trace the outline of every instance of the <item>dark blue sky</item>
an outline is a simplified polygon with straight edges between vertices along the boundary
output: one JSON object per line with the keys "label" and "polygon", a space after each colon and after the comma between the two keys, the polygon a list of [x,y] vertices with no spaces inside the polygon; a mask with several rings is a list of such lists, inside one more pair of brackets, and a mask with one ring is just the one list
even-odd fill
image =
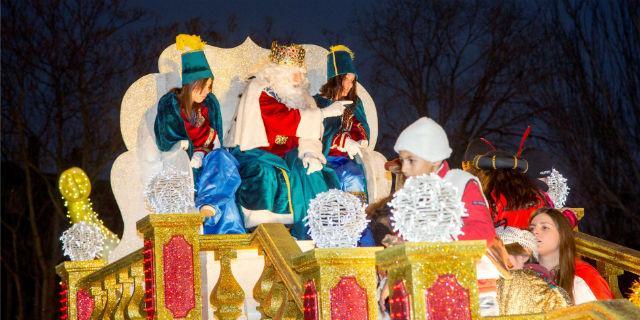
{"label": "dark blue sky", "polygon": [[[303,43],[314,43],[325,42],[326,38],[321,31],[325,30],[340,32],[345,30],[350,33],[347,27],[354,19],[359,7],[368,7],[374,2],[366,1],[343,1],[335,0],[313,1],[249,1],[245,0],[231,1],[184,1],[185,5],[177,5],[176,1],[161,0],[157,1],[134,0],[129,4],[147,9],[155,21],[159,23],[184,21],[197,16],[204,21],[211,19],[217,21],[217,25],[222,26],[229,16],[234,15],[238,17],[238,31],[234,35],[235,41],[242,42],[242,34],[247,35],[252,30],[256,30],[262,27],[266,18],[271,16],[274,20],[274,33],[284,35],[293,34],[296,40]],[[345,34],[345,41],[353,42],[352,34]]]}

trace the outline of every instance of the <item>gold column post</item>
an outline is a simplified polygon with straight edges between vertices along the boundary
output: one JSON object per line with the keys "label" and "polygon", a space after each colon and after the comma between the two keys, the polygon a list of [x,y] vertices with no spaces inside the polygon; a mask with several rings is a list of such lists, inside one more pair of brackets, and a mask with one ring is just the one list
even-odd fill
{"label": "gold column post", "polygon": [[406,243],[383,250],[376,253],[377,265],[382,269],[387,271],[390,294],[390,298],[394,296],[394,290],[399,287],[406,291],[408,302],[409,314],[398,318],[407,319],[427,319],[427,305],[426,301],[428,294],[427,290],[441,284],[444,277],[451,275],[455,276],[454,280],[461,289],[468,290],[469,308],[471,319],[479,319],[478,291],[476,273],[476,264],[480,259],[485,251],[486,246],[485,241],[457,241],[446,243],[430,243],[426,242]]}
{"label": "gold column post", "polygon": [[375,320],[378,316],[378,311],[376,295],[377,278],[375,265],[376,261],[375,253],[383,248],[380,247],[358,248],[319,248],[305,252],[293,258],[292,263],[294,268],[301,276],[303,286],[313,283],[316,291],[318,319],[332,319],[332,304],[339,302],[332,299],[332,290],[338,288],[346,278],[352,281],[352,286],[357,285],[366,295],[367,315],[369,320]]}
{"label": "gold column post", "polygon": [[145,280],[145,298],[147,313],[154,313],[154,319],[171,319],[175,318],[188,319],[202,319],[201,278],[199,232],[203,217],[198,214],[151,214],[137,222],[137,228],[144,236],[145,246],[144,250]]}
{"label": "gold column post", "polygon": [[76,306],[77,285],[79,280],[89,274],[100,269],[106,264],[104,260],[89,260],[87,261],[66,261],[56,266],[56,273],[61,277],[63,282],[66,283],[67,289],[67,315],[69,320],[77,320],[77,304]]}

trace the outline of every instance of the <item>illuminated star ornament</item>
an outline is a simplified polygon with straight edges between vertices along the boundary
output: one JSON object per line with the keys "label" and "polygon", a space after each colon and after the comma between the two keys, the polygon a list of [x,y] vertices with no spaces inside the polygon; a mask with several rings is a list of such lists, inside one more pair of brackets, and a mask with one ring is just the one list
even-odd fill
{"label": "illuminated star ornament", "polygon": [[79,222],[74,224],[61,235],[60,240],[62,241],[63,247],[64,255],[68,256],[72,261],[80,261],[91,260],[101,256],[100,253],[103,249],[103,245],[105,238],[98,225],[86,222]]}
{"label": "illuminated star ornament", "polygon": [[319,248],[328,248],[355,247],[361,236],[362,231],[366,228],[367,223],[366,219],[365,208],[360,199],[349,193],[334,189],[319,193],[315,198],[310,201],[306,223],[309,228],[309,234]]}
{"label": "illuminated star ornament", "polygon": [[405,183],[402,189],[395,193],[393,199],[389,204],[392,208],[392,218],[394,231],[398,231],[405,240],[413,242],[449,242],[457,239],[463,233],[461,229],[463,224],[462,218],[468,215],[456,188],[451,184],[434,173],[415,177],[410,177]]}
{"label": "illuminated star ornament", "polygon": [[570,189],[567,183],[567,179],[554,168],[551,173],[547,178],[547,184],[549,188],[548,190],[548,194],[554,205],[556,209],[563,208],[566,202]]}
{"label": "illuminated star ornament", "polygon": [[187,172],[177,170],[171,167],[166,167],[152,178],[145,188],[144,194],[148,206],[150,210],[156,213],[183,213],[196,211],[194,201],[194,190],[192,178]]}

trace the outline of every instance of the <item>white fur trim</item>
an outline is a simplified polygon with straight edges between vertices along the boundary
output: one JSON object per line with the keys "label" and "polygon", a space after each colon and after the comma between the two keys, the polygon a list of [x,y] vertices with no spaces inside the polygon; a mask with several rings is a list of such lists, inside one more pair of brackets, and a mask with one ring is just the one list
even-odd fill
{"label": "white fur trim", "polygon": [[238,106],[236,112],[235,120],[232,125],[227,138],[225,140],[225,147],[231,147],[239,146],[241,151],[251,150],[256,148],[269,146],[264,124],[259,103],[259,98],[267,84],[266,82],[258,79],[253,79],[248,85],[241,98]]}
{"label": "white fur trim", "polygon": [[457,188],[460,200],[462,200],[463,194],[466,187],[468,183],[472,180],[476,182],[481,191],[481,193],[486,205],[487,201],[482,191],[482,185],[477,177],[465,171],[458,169],[450,169],[447,173],[444,178],[445,180],[450,182]]}
{"label": "white fur trim", "polygon": [[326,163],[326,160],[322,152],[322,144],[320,140],[314,139],[310,139],[300,138],[298,141],[298,156],[301,160],[307,155],[311,155],[311,156],[320,160],[321,162]]}
{"label": "white fur trim", "polygon": [[301,118],[296,131],[296,136],[300,138],[321,140],[324,129],[321,110],[314,106],[308,108],[299,110]]}
{"label": "white fur trim", "polygon": [[250,210],[243,207],[242,209],[244,217],[245,228],[249,228],[257,226],[263,223],[272,223],[293,224],[293,214],[277,214],[267,210]]}

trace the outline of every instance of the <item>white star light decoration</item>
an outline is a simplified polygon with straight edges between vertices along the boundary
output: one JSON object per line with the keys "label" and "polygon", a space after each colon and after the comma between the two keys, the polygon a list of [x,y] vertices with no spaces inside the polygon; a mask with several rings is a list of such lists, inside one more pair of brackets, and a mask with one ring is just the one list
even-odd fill
{"label": "white star light decoration", "polygon": [[554,168],[551,173],[547,178],[548,191],[548,195],[552,201],[556,209],[563,208],[566,202],[570,189],[567,183],[567,179]]}
{"label": "white star light decoration", "polygon": [[322,248],[330,248],[355,247],[361,236],[362,231],[366,228],[367,224],[365,208],[360,199],[349,193],[334,189],[319,193],[309,204],[308,214],[305,218],[306,224],[309,228],[308,233],[315,242],[317,247]]}
{"label": "white star light decoration", "polygon": [[460,235],[464,234],[461,230],[463,223],[461,218],[467,216],[466,210],[455,186],[433,173],[432,174],[409,178],[405,183],[402,189],[396,192],[392,200],[389,204],[392,208],[392,218],[394,231],[398,231],[405,240],[412,242],[449,242],[457,239]]}
{"label": "white star light decoration", "polygon": [[194,191],[193,182],[190,176],[187,172],[177,170],[171,167],[166,167],[152,178],[145,188],[144,194],[148,206],[150,210],[156,213],[177,213],[192,212],[196,211],[194,201]]}
{"label": "white star light decoration", "polygon": [[103,245],[105,238],[98,225],[92,223],[82,222],[78,222],[65,231],[60,238],[62,242],[63,246],[64,255],[69,256],[72,261],[78,261],[91,260],[102,255],[99,254],[103,249]]}

